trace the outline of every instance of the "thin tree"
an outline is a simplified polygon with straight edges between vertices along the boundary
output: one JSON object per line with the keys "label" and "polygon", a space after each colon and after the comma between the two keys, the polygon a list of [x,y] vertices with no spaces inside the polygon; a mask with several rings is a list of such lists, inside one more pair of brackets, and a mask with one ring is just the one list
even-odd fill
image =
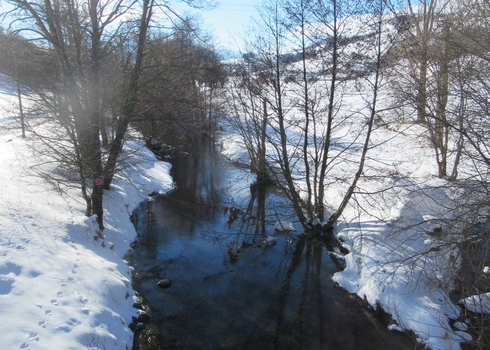
{"label": "thin tree", "polygon": [[[342,32],[349,17],[340,18],[340,13],[350,13],[335,0],[327,4],[321,3],[322,7],[305,1],[289,2],[282,8],[278,2],[269,3],[264,12],[262,29],[251,47],[253,51],[246,55],[246,64],[241,71],[236,89],[241,108],[235,108],[238,124],[250,154],[257,155],[254,138],[262,120],[259,106],[262,99],[267,102],[267,171],[274,181],[282,187],[290,199],[296,214],[305,229],[315,232],[328,229],[336,222],[349,201],[362,173],[374,120],[377,113],[376,103],[381,73],[381,64],[385,58],[385,48],[380,39],[374,43],[377,50],[371,57],[374,63],[371,68],[366,67],[364,73],[375,80],[369,84],[373,95],[369,102],[370,107],[363,136],[359,133],[358,137],[364,137],[363,147],[356,172],[346,177],[350,184],[340,204],[328,220],[324,221],[326,184],[328,173],[342,154],[347,156],[348,150],[334,153],[330,150],[335,127],[346,123],[360,115],[360,111],[342,110],[342,85],[354,77],[347,69],[349,60],[342,61],[339,56],[345,52],[341,45]],[[378,17],[365,24],[373,28],[374,38],[381,38],[383,29],[379,12],[375,12]],[[320,72],[307,63],[314,51],[319,52],[323,68]],[[318,36],[324,35],[322,40],[310,40],[308,30],[315,27]],[[316,93],[322,86],[326,86],[327,94]],[[298,45],[297,55],[291,54],[291,47]],[[308,23],[307,18],[315,18],[317,22]],[[341,68],[344,73],[340,80]]]}

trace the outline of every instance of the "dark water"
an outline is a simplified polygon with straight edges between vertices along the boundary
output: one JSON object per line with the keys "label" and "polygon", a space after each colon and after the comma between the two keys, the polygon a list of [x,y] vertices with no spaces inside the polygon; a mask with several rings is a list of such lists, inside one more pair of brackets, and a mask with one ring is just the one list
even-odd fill
{"label": "dark water", "polygon": [[[144,204],[132,215],[140,237],[131,258],[134,268],[134,287],[144,298],[144,303],[148,305],[152,326],[158,329],[157,348],[166,349],[414,349],[414,345],[405,335],[388,331],[373,312],[360,305],[359,301],[333,285],[330,277],[338,270],[320,242],[296,239],[301,232],[298,223],[292,234],[275,233],[276,244],[268,248],[261,246],[263,225],[254,223],[253,217],[258,216],[256,200],[250,207],[250,187],[253,177],[247,170],[233,167],[216,154],[211,145],[201,145],[197,156],[193,156],[174,162],[174,178],[179,188],[171,194]],[[265,197],[265,234],[273,235],[273,225],[277,218],[288,219],[288,211],[286,200],[269,188]],[[163,278],[171,279],[172,287],[162,290],[155,284]],[[230,208],[240,208],[237,220],[230,220]]]}

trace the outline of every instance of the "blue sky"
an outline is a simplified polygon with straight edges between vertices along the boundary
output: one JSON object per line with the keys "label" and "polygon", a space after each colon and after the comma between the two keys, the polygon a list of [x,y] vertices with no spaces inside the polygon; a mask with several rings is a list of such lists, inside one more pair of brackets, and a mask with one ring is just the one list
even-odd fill
{"label": "blue sky", "polygon": [[263,0],[217,0],[218,5],[214,10],[206,11],[200,11],[199,14],[203,20],[202,27],[203,29],[211,31],[216,38],[216,43],[218,47],[224,47],[230,49],[235,49],[236,45],[234,42],[234,38],[239,41],[239,33],[243,32],[250,22],[250,18],[259,15],[255,8]]}
{"label": "blue sky", "polygon": [[[203,19],[202,28],[211,32],[216,38],[216,43],[219,48],[237,49],[233,39],[234,38],[238,39],[239,33],[244,31],[250,22],[250,18],[259,16],[256,7],[264,0],[215,0],[217,5],[215,9],[204,11],[192,9],[181,2],[175,1],[171,6],[178,11],[197,13]],[[5,1],[0,0],[0,12],[6,11],[10,6]],[[8,26],[6,23],[4,27]]]}

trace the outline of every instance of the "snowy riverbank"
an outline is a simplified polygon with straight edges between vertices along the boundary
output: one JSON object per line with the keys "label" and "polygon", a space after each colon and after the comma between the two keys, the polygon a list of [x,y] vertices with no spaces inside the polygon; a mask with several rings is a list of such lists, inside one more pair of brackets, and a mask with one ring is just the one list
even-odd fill
{"label": "snowy riverbank", "polygon": [[[84,204],[79,192],[75,189],[61,192],[46,179],[38,174],[39,166],[45,160],[34,155],[30,138],[22,140],[14,122],[3,113],[0,117],[0,255],[0,331],[3,349],[131,349],[133,334],[128,327],[136,311],[132,306],[135,300],[131,283],[130,268],[122,258],[137,235],[129,218],[133,209],[153,191],[168,191],[172,186],[169,163],[157,161],[153,154],[145,148],[143,142],[133,140],[126,143],[123,154],[131,156],[131,164],[116,176],[111,191],[106,192],[104,199],[105,215],[104,239],[95,240],[96,232],[95,219],[84,217]],[[7,106],[11,96],[2,95],[2,104]],[[48,171],[50,165],[45,164],[41,166]]]}
{"label": "snowy riverbank", "polygon": [[[430,233],[436,227],[444,229],[444,219],[454,204],[454,194],[446,181],[436,177],[433,152],[419,137],[424,131],[420,125],[388,123],[375,127],[372,138],[372,147],[369,151],[365,169],[352,200],[335,227],[335,232],[349,252],[345,257],[346,269],[333,275],[333,280],[350,293],[355,293],[375,308],[380,306],[393,317],[395,322],[389,328],[393,330],[412,330],[417,335],[419,342],[433,349],[461,349],[461,343],[472,339],[466,331],[466,322],[457,322],[458,327],[451,326],[455,320],[468,321],[462,318],[460,307],[452,303],[449,294],[453,286],[453,279],[460,257],[457,252],[444,249],[450,246],[445,240],[459,240],[454,236],[435,236]],[[239,136],[229,133],[221,139],[223,155],[236,162],[247,164],[250,160]],[[342,199],[346,184],[340,181],[330,183],[327,197],[330,205],[335,208]],[[349,170],[344,162],[334,169],[336,178],[343,179]],[[354,142],[347,131],[343,139],[345,143]],[[431,218],[441,218],[433,223]]]}

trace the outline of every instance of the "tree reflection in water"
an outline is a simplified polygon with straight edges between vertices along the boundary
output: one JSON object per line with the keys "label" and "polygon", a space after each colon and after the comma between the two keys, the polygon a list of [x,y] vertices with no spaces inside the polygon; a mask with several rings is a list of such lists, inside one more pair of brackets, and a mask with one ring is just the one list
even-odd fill
{"label": "tree reflection in water", "polygon": [[[330,278],[337,270],[320,241],[299,238],[291,245],[291,237],[283,233],[274,233],[278,244],[266,249],[260,246],[258,238],[272,233],[274,223],[279,216],[288,214],[284,209],[285,199],[266,186],[250,192],[253,177],[246,170],[235,168],[215,155],[212,147],[199,146],[202,159],[187,158],[174,164],[174,176],[178,189],[170,195],[158,198],[151,204],[152,220],[148,220],[146,203],[135,212],[133,219],[140,237],[140,243],[135,246],[131,259],[135,269],[133,278],[135,289],[144,296],[144,301],[149,307],[151,322],[146,327],[158,331],[159,344],[154,348],[196,349],[414,349],[413,345],[405,336],[393,333],[378,323],[366,309],[331,282]],[[163,290],[155,286],[161,278],[169,278],[173,283],[171,288]],[[230,207],[240,209],[238,217],[229,224]],[[230,247],[235,247],[237,252],[233,260],[228,253]]]}

